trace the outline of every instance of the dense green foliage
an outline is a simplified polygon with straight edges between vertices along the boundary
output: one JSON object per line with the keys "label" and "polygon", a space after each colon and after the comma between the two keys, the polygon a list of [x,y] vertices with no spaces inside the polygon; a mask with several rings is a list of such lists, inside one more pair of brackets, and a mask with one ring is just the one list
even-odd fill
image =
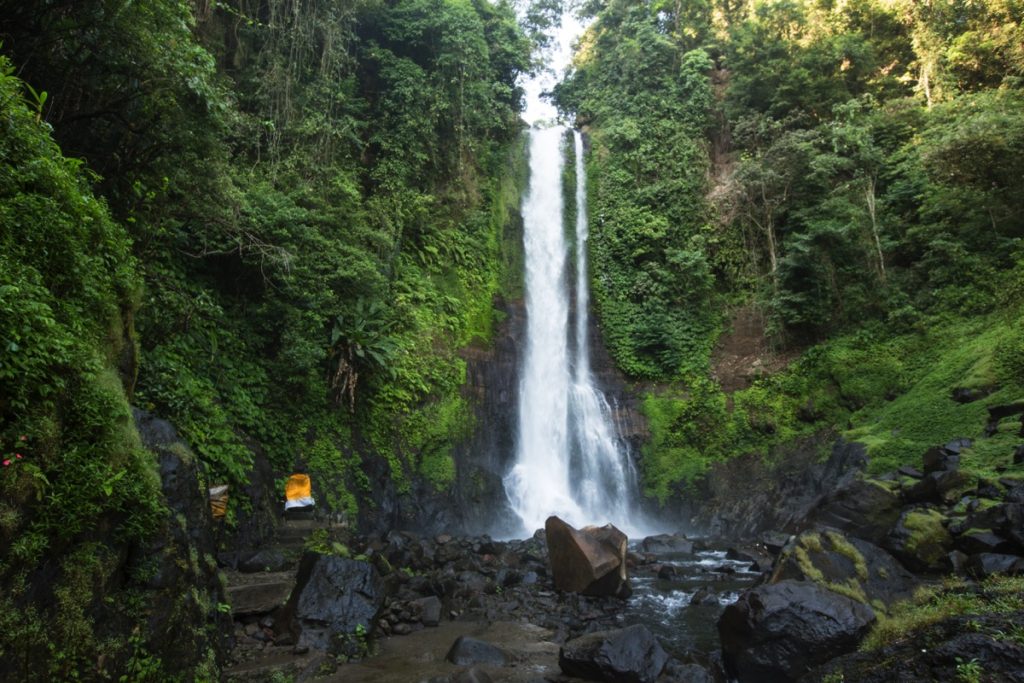
{"label": "dense green foliage", "polygon": [[[495,297],[516,287],[504,264],[515,261],[504,231],[517,206],[523,161],[517,76],[529,68],[533,43],[519,27],[509,3],[484,0],[269,0],[116,2],[109,0],[60,0],[46,3],[0,2],[0,78],[0,306],[5,324],[0,352],[0,439],[13,464],[2,471],[0,578],[4,578],[4,658],[13,639],[33,653],[50,651],[54,680],[82,675],[98,666],[81,658],[115,652],[97,645],[89,624],[113,563],[97,550],[94,564],[81,562],[82,544],[97,525],[118,539],[142,539],[153,531],[158,494],[152,455],[140,448],[128,400],[171,420],[195,451],[206,483],[246,484],[256,455],[264,453],[279,472],[303,463],[312,470],[322,505],[350,517],[367,510],[373,486],[408,492],[417,481],[443,491],[454,479],[451,447],[472,428],[472,408],[460,394],[466,367],[457,350],[490,340]],[[56,597],[68,628],[46,635],[17,601],[55,570],[39,571],[40,563],[82,565],[68,598]],[[138,661],[114,658],[140,680],[160,667],[147,659],[144,631],[131,645]],[[386,457],[391,480],[369,481],[365,464]]]}
{"label": "dense green foliage", "polygon": [[[40,114],[45,98],[14,77],[11,62],[0,56],[0,321],[0,447],[3,459],[0,483],[0,648],[7,672],[21,671],[19,677],[66,679],[81,668],[94,666],[97,653],[126,657],[123,646],[101,648],[99,635],[87,614],[97,607],[93,587],[111,582],[117,551],[92,539],[99,530],[121,544],[137,543],[152,533],[161,519],[160,490],[152,456],[140,447],[121,378],[132,379],[136,352],[132,326],[139,281],[127,234],[90,189],[90,179],[79,160],[63,158]],[[40,568],[49,565],[44,586],[37,585]]]}
{"label": "dense green foliage", "polygon": [[501,286],[501,230],[510,207],[520,94],[514,78],[528,66],[530,47],[508,6],[469,1],[192,3],[175,0],[127,5],[98,1],[11,8],[2,25],[30,84],[51,94],[43,112],[67,154],[84,157],[101,176],[99,187],[131,234],[145,283],[137,325],[142,348],[136,400],[173,420],[197,451],[212,480],[243,482],[251,464],[254,441],[282,468],[306,456],[311,434],[350,449],[354,424],[390,462],[399,483],[422,466],[439,487],[451,479],[444,448],[465,431],[470,412],[458,394],[465,368],[455,349],[490,332],[492,299]]}
{"label": "dense green foliage", "polygon": [[[645,457],[648,491],[662,500],[717,459],[769,448],[826,427],[853,428],[849,436],[868,442],[878,470],[916,459],[927,445],[956,436],[980,436],[986,406],[1024,395],[1016,361],[1023,340],[1020,314],[1024,225],[1024,122],[1022,9],[1015,3],[826,2],[767,0],[746,5],[701,1],[678,3],[613,0],[584,5],[594,21],[578,47],[575,65],[555,95],[559,105],[592,135],[591,176],[595,295],[607,342],[620,367],[636,377],[681,383],[653,389],[645,404],[653,435]],[[782,374],[760,379],[727,398],[709,376],[710,350],[723,322],[714,313],[740,304],[763,312],[774,350],[801,357]],[[1009,437],[978,444],[977,470],[987,471],[1008,453]],[[980,402],[961,406],[952,400],[952,389],[970,386],[990,395]]]}
{"label": "dense green foliage", "polygon": [[712,311],[712,277],[704,246],[707,208],[702,198],[707,156],[698,139],[707,126],[712,96],[705,72],[712,66],[707,52],[697,49],[679,56],[676,46],[660,29],[644,6],[611,5],[586,40],[583,55],[592,57],[581,63],[573,78],[555,89],[561,106],[574,109],[579,123],[595,123],[590,140],[594,150],[588,176],[591,220],[594,300],[606,327],[606,341],[624,371],[639,377],[674,376],[709,351],[715,320]]}

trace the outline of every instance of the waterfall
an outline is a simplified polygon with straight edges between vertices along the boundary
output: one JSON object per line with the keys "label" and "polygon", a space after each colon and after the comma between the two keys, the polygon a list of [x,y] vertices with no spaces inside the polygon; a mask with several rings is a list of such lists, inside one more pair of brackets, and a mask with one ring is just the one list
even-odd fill
{"label": "waterfall", "polygon": [[[596,386],[590,365],[588,312],[589,306],[586,248],[588,235],[582,141],[578,132],[574,134],[576,167],[575,306],[569,307],[569,252],[565,237],[562,178],[565,162],[564,146],[565,128],[555,126],[530,130],[529,156],[530,182],[523,204],[527,333],[520,385],[518,430],[515,463],[504,482],[507,495],[527,534],[542,526],[552,513],[577,526],[611,521],[628,533],[639,526],[632,513],[632,493],[636,487],[636,478],[623,441],[617,435],[607,400]],[[574,327],[570,327],[570,311],[575,314]],[[574,343],[570,346],[570,328]]]}

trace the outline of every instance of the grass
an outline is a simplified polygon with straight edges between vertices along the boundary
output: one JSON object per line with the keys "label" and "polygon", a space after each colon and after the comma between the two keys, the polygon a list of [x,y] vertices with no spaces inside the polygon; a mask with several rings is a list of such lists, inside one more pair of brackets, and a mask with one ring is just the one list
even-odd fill
{"label": "grass", "polygon": [[[869,472],[875,474],[891,470],[903,464],[920,465],[923,452],[931,446],[944,443],[959,437],[971,438],[976,444],[962,456],[961,468],[969,474],[991,478],[999,476],[996,467],[1009,465],[1013,445],[1019,440],[1009,419],[1004,422],[996,436],[988,439],[982,435],[988,419],[987,407],[1014,401],[1024,397],[1024,389],[1014,381],[1004,382],[1000,387],[994,350],[1020,334],[1009,321],[994,317],[968,321],[948,326],[921,336],[903,338],[896,341],[908,363],[904,370],[907,390],[889,401],[869,404],[852,415],[850,421],[853,426],[845,435],[847,439],[865,443],[871,457]],[[964,404],[952,400],[952,390],[959,387],[992,388],[996,390],[984,399]]]}
{"label": "grass", "polygon": [[[979,584],[979,590],[973,590],[973,584],[957,579],[948,579],[942,585],[920,588],[912,600],[895,605],[887,616],[879,614],[879,620],[861,645],[861,651],[872,651],[902,640],[921,629],[949,618],[965,615],[992,613],[1009,613],[1024,609],[1024,577],[994,576]],[[1022,635],[1017,629],[1005,637],[1012,638]]]}

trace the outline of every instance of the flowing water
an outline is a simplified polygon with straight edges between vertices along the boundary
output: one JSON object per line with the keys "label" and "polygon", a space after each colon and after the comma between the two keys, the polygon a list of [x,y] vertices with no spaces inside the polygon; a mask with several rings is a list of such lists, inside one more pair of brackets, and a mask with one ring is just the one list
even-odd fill
{"label": "flowing water", "polygon": [[[582,135],[574,131],[571,137],[575,163],[575,224],[572,237],[575,247],[574,259],[569,258],[562,179],[569,136],[565,127],[552,124],[557,112],[540,96],[570,60],[572,39],[583,29],[569,14],[565,15],[549,58],[550,70],[523,84],[527,95],[526,119],[531,123],[529,150],[530,182],[523,204],[527,337],[520,382],[517,442],[514,465],[505,478],[505,491],[527,534],[542,526],[549,515],[556,514],[575,526],[611,522],[633,537],[642,528],[633,503],[637,480],[626,445],[616,432],[610,405],[595,382],[590,363],[589,334],[589,285],[587,267],[588,216]],[[570,306],[570,292],[576,297]]]}
{"label": "flowing water", "polygon": [[[556,514],[575,526],[612,522],[628,533],[640,528],[632,503],[637,480],[626,447],[616,432],[608,402],[595,383],[590,364],[587,256],[588,227],[582,138],[578,132],[573,133],[576,184],[575,267],[575,288],[569,287],[570,258],[564,223],[565,211],[562,181],[565,159],[566,129],[560,126],[534,127],[529,134],[530,184],[523,203],[527,337],[520,388],[517,452],[514,466],[505,479],[506,492],[527,533],[542,527],[547,516]],[[570,288],[575,291],[575,301],[570,306]]]}

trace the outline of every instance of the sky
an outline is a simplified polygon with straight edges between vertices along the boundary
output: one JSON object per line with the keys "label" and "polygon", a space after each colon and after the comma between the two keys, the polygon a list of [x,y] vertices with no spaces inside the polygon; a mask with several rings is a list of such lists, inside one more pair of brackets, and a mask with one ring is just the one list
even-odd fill
{"label": "sky", "polygon": [[554,122],[557,116],[556,108],[548,101],[541,98],[541,93],[548,91],[560,80],[572,57],[572,45],[582,33],[585,27],[574,15],[573,11],[568,11],[562,15],[560,28],[555,29],[553,44],[546,56],[547,68],[532,78],[524,79],[521,84],[526,91],[526,109],[521,117],[531,125],[543,122]]}

